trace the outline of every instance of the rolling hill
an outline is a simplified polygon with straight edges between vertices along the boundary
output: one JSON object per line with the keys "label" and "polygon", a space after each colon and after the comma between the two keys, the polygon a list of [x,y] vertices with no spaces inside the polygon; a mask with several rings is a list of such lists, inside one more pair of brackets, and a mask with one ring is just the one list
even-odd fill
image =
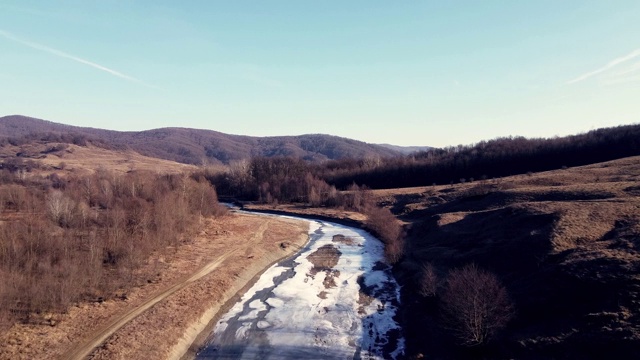
{"label": "rolling hill", "polygon": [[433,147],[425,146],[401,146],[389,144],[377,144],[388,149],[394,150],[406,155],[422,152],[425,152],[434,149]]}
{"label": "rolling hill", "polygon": [[27,138],[35,138],[54,135],[65,136],[73,143],[89,141],[100,146],[122,149],[131,149],[143,155],[190,164],[217,163],[227,163],[256,156],[289,156],[312,161],[318,161],[351,158],[380,157],[391,157],[401,155],[400,151],[382,146],[330,135],[316,134],[293,136],[259,137],[232,135],[210,130],[179,128],[165,128],[134,132],[124,132],[93,128],[77,127],[19,115],[0,117],[0,137],[14,141]]}

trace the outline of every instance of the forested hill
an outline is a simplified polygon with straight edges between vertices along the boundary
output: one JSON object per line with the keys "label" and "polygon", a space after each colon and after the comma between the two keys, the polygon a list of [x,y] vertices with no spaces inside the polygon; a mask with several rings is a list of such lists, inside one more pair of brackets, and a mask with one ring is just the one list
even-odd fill
{"label": "forested hill", "polygon": [[529,139],[522,137],[510,137],[484,141],[474,145],[444,148],[393,159],[384,159],[373,166],[348,160],[330,161],[321,171],[320,177],[329,183],[339,188],[345,188],[354,183],[376,189],[422,186],[454,183],[535,172],[560,169],[564,167],[578,166],[602,162],[626,157],[640,155],[640,125],[626,125],[617,127],[597,129],[583,134],[545,139]]}
{"label": "forested hill", "polygon": [[0,117],[0,137],[8,141],[27,141],[44,137],[57,137],[61,140],[77,143],[86,143],[86,141],[113,148],[129,148],[143,155],[190,164],[215,163],[228,163],[232,161],[261,156],[269,157],[276,156],[283,156],[299,158],[311,161],[318,161],[350,158],[391,157],[402,155],[399,151],[381,146],[345,138],[320,134],[293,136],[257,137],[234,135],[208,130],[181,128],[166,128],[135,132],[122,132],[109,130],[71,126],[18,115]]}

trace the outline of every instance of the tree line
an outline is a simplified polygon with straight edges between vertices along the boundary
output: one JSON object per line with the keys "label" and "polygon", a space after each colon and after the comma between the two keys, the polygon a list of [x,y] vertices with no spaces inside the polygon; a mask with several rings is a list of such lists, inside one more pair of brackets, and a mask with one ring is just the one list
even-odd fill
{"label": "tree line", "polygon": [[226,171],[202,170],[197,175],[209,180],[216,188],[221,197],[254,201],[273,205],[287,203],[295,203],[318,207],[338,208],[357,211],[367,215],[364,227],[385,243],[385,256],[390,263],[396,263],[401,258],[403,250],[403,231],[402,227],[390,210],[376,205],[366,186],[361,187],[353,183],[344,191],[338,191],[335,186],[329,184],[314,174],[315,170],[313,165],[300,159],[288,157],[257,157],[252,159],[232,163]]}
{"label": "tree line", "polygon": [[640,155],[640,125],[628,125],[590,131],[584,134],[546,139],[527,139],[523,137],[508,137],[479,142],[475,145],[450,147],[432,150],[404,157],[381,159],[374,165],[371,161],[345,160],[332,161],[318,169],[317,176],[339,189],[343,189],[354,183],[376,189],[421,186],[436,184],[446,184],[527,173],[559,169],[565,167],[578,166],[607,161],[630,156]]}
{"label": "tree line", "polygon": [[594,130],[584,134],[546,139],[529,139],[522,137],[505,137],[465,146],[461,145],[427,151],[405,156],[384,158],[368,157],[357,159],[333,160],[318,164],[291,157],[258,157],[232,162],[226,171],[206,175],[216,186],[220,195],[243,199],[270,202],[302,202],[332,204],[339,190],[345,190],[354,184],[373,189],[439,185],[559,169],[564,167],[579,166],[631,156],[640,155],[640,124]]}

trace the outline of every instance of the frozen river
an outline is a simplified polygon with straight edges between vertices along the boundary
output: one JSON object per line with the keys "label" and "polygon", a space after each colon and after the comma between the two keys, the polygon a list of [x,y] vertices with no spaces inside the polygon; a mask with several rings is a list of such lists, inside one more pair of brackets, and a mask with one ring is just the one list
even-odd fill
{"label": "frozen river", "polygon": [[310,221],[310,240],[306,247],[292,257],[269,268],[230,310],[218,321],[204,349],[198,354],[197,359],[379,359],[398,358],[402,353],[404,345],[399,326],[394,319],[399,303],[399,288],[384,260],[382,243],[363,230],[322,221]]}

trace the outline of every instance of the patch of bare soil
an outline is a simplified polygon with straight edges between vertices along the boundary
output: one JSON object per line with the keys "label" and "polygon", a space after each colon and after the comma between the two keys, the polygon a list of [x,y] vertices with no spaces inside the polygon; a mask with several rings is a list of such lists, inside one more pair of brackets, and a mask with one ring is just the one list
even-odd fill
{"label": "patch of bare soil", "polygon": [[330,244],[328,244],[319,248],[319,249],[307,256],[307,258],[314,266],[311,270],[311,275],[314,275],[322,271],[332,271],[337,264],[342,253],[334,246]]}
{"label": "patch of bare soil", "polygon": [[342,244],[349,246],[354,246],[358,244],[350,237],[345,237],[344,235],[338,234],[333,237],[332,240],[334,242]]}
{"label": "patch of bare soil", "polygon": [[366,314],[366,310],[365,309],[372,303],[375,298],[373,296],[369,295],[362,291],[359,292],[358,305],[359,305],[358,309],[358,313],[362,315]]}
{"label": "patch of bare soil", "polygon": [[[335,279],[340,276],[340,271],[332,269],[338,264],[339,259],[342,254],[336,247],[331,244],[327,244],[319,248],[319,249],[307,256],[307,258],[314,266],[310,271],[308,276],[313,277],[319,273],[324,272],[325,276],[323,283],[326,290],[337,286]],[[327,295],[325,291],[321,291],[317,296],[322,299],[326,298]]]}
{"label": "patch of bare soil", "polygon": [[326,289],[333,288],[337,286],[335,279],[340,277],[340,271],[336,270],[328,271],[327,269],[325,279],[323,280],[323,284],[325,288]]}
{"label": "patch of bare soil", "polygon": [[[202,232],[191,241],[166,254],[152,257],[140,272],[149,276],[149,281],[129,292],[121,298],[102,302],[77,304],[65,314],[56,315],[42,324],[18,324],[0,335],[0,359],[71,359],[88,357],[94,359],[143,359],[180,358],[226,302],[269,265],[299,249],[307,240],[307,222],[234,214],[218,220],[205,220]],[[292,245],[284,249],[279,246],[284,241]]]}

